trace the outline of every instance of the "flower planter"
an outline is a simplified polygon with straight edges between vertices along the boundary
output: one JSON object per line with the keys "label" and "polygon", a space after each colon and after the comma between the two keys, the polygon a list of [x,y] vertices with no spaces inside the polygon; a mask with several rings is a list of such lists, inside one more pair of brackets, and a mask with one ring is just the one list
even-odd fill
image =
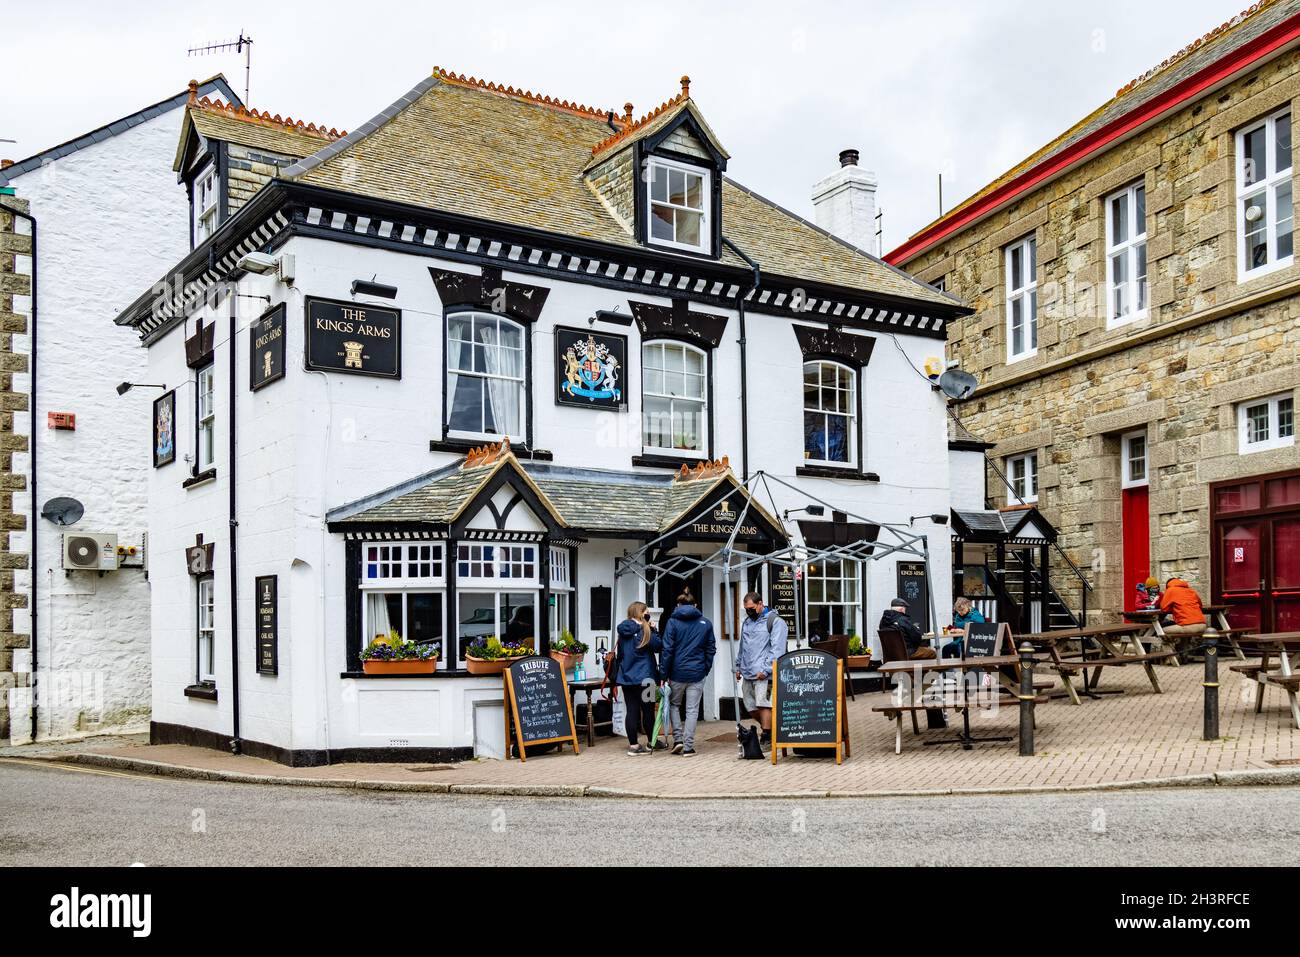
{"label": "flower planter", "polygon": [[514,661],[519,660],[518,658],[482,659],[466,656],[466,670],[472,675],[499,675]]}
{"label": "flower planter", "polygon": [[854,669],[868,669],[872,660],[870,655],[848,655],[845,660],[847,668]]}
{"label": "flower planter", "polygon": [[573,654],[552,650],[548,655],[558,663],[565,672],[571,671],[586,656],[582,654]]}
{"label": "flower planter", "polygon": [[384,660],[374,659],[362,661],[363,673],[368,674],[380,675],[389,674],[432,674],[436,671],[437,659],[421,660],[417,659]]}

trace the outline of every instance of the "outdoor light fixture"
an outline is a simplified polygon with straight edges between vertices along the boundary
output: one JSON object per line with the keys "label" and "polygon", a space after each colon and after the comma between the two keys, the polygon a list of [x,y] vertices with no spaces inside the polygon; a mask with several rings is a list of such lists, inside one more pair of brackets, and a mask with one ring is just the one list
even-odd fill
{"label": "outdoor light fixture", "polygon": [[588,320],[589,326],[598,321],[605,322],[622,326],[630,326],[632,322],[632,318],[621,314],[616,311],[606,310],[598,310]]}
{"label": "outdoor light fixture", "polygon": [[824,515],[825,510],[823,506],[819,505],[811,505],[800,508],[788,509],[783,512],[783,519],[788,519],[791,514],[803,512],[811,516],[820,516]]}
{"label": "outdoor light fixture", "polygon": [[254,251],[246,254],[240,258],[237,265],[241,269],[251,273],[262,275],[274,273],[279,280],[287,285],[293,286],[296,269],[296,260],[292,254],[287,254],[277,257],[267,253]]}
{"label": "outdoor light fixture", "polygon": [[119,396],[125,394],[134,388],[157,388],[165,391],[167,387],[163,384],[131,383],[133,382],[124,381],[116,386],[116,390]]}
{"label": "outdoor light fixture", "polygon": [[940,525],[946,525],[948,522],[948,516],[943,514],[937,514],[911,516],[909,519],[909,526],[913,524],[917,518],[927,518],[934,523]]}
{"label": "outdoor light fixture", "polygon": [[351,288],[352,296],[365,295],[388,299],[395,299],[398,291],[396,286],[358,279],[353,281]]}

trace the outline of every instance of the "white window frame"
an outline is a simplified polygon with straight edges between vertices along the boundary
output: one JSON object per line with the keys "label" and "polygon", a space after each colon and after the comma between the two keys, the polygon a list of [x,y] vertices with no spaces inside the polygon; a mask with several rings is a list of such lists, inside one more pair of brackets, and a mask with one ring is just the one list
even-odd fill
{"label": "white window frame", "polygon": [[[486,587],[490,590],[505,591],[524,591],[540,589],[540,545],[534,542],[506,542],[491,540],[472,540],[456,542],[457,584],[472,589]],[[520,553],[531,549],[531,560],[524,558]],[[531,575],[527,575],[526,565],[532,563]],[[462,563],[468,566],[464,573],[461,569]],[[487,549],[492,549],[489,557]]]}
{"label": "white window frame", "polygon": [[[645,233],[648,244],[663,247],[711,255],[712,247],[711,229],[712,225],[712,172],[707,168],[665,158],[652,156],[648,158],[645,181],[646,214]],[[655,206],[697,213],[701,216],[700,229],[700,244],[693,244],[653,237],[653,210]],[[655,171],[659,166],[670,171],[676,170],[701,179],[700,195],[701,207],[697,209],[692,207],[654,198],[653,191]],[[674,237],[676,234],[676,224],[674,216]]]}
{"label": "white window frame", "polygon": [[[1149,486],[1150,464],[1149,445],[1147,441],[1147,433],[1144,429],[1127,433],[1121,436],[1121,453],[1122,487],[1126,489]],[[1137,474],[1133,464],[1138,461],[1142,463],[1141,475]],[[1140,452],[1136,446],[1137,442],[1141,443]]]}
{"label": "white window frame", "polygon": [[[444,657],[447,657],[447,641],[454,641],[458,657],[457,666],[463,665],[465,659],[460,654],[461,637],[459,631],[461,624],[460,606],[465,597],[491,595],[493,599],[493,632],[503,643],[508,639],[506,634],[509,623],[501,619],[501,595],[506,594],[530,594],[533,609],[534,651],[541,654],[542,633],[539,628],[540,587],[516,583],[512,585],[508,579],[505,584],[499,583],[462,588],[457,587],[454,615],[450,630],[444,629]],[[549,609],[541,609],[542,613],[549,615]]]}
{"label": "white window frame", "polygon": [[215,577],[210,575],[197,579],[196,600],[196,673],[199,683],[215,683]]}
{"label": "white window frame", "polygon": [[[1145,257],[1147,246],[1147,228],[1145,212],[1145,180],[1134,183],[1107,197],[1104,208],[1106,227],[1106,296],[1108,329],[1147,318],[1149,314],[1149,261],[1145,264],[1143,275],[1138,278],[1138,260],[1140,252]],[[1114,210],[1121,203],[1129,226],[1128,235],[1123,241],[1117,241],[1114,232]],[[1117,259],[1123,262],[1126,278],[1124,288],[1117,293],[1114,274],[1114,264]],[[1143,213],[1139,218],[1137,198],[1139,190],[1144,194]]]}
{"label": "white window frame", "polygon": [[550,585],[549,590],[555,601],[554,612],[547,610],[551,623],[550,628],[552,641],[556,639],[561,631],[569,627],[570,617],[570,604],[573,600],[571,553],[566,547],[549,546]]}
{"label": "white window frame", "polygon": [[[444,543],[431,541],[400,542],[388,541],[366,541],[361,544],[361,567],[358,581],[361,589],[386,591],[413,586],[445,586]],[[420,574],[422,565],[428,565],[427,574]]]}
{"label": "white window frame", "polygon": [[[689,344],[670,339],[659,339],[643,342],[642,347],[642,391],[641,432],[643,451],[678,457],[703,459],[708,455],[710,421],[709,396],[710,356],[707,351]],[[700,409],[699,449],[685,449],[658,446],[650,444],[650,435],[647,425],[647,397],[668,401],[670,430],[674,410],[677,403],[693,406],[698,405]],[[701,395],[697,397],[685,395],[680,396],[669,393],[666,387],[662,392],[651,391],[648,385],[649,381],[647,355],[649,349],[678,350],[683,351],[683,369],[686,369],[685,354],[692,353],[699,355],[701,362]],[[683,376],[696,376],[694,372],[684,371]]]}
{"label": "white window frame", "polygon": [[[804,584],[805,619],[810,629],[817,618],[814,609],[822,607],[838,607],[850,609],[845,617],[849,634],[863,633],[861,618],[862,594],[862,570],[860,560],[840,558],[840,573],[834,577],[825,574],[826,562],[823,558],[807,566]],[[841,590],[841,599],[832,601],[825,598],[825,585],[829,582],[838,582]],[[822,587],[822,598],[814,600],[813,595],[819,582]],[[851,587],[851,598],[845,597],[847,585]]]}
{"label": "white window frame", "polygon": [[[1236,206],[1239,280],[1252,279],[1292,265],[1294,261],[1294,191],[1292,191],[1292,254],[1278,258],[1278,224],[1276,220],[1277,195],[1280,187],[1292,185],[1293,164],[1289,156],[1286,168],[1275,170],[1277,120],[1284,116],[1290,116],[1293,131],[1294,119],[1289,105],[1237,131],[1235,138],[1237,195]],[[1258,194],[1265,198],[1264,213],[1266,219],[1268,263],[1251,268],[1248,261],[1247,238],[1249,224],[1246,220],[1244,203]],[[1262,128],[1266,130],[1265,154],[1270,165],[1266,175],[1247,185],[1246,178],[1245,137]]]}
{"label": "white window frame", "polygon": [[[1009,504],[1016,504],[1021,501],[1027,504],[1035,504],[1038,500],[1038,459],[1037,452],[1028,452],[1007,457],[1004,462],[1007,479],[1012,487],[1008,490],[1015,500],[1009,499]],[[1016,475],[1016,466],[1022,463],[1026,466],[1024,474],[1020,479]],[[1017,481],[1023,481],[1023,492],[1016,489]]]}
{"label": "white window frame", "polygon": [[[1038,334],[1038,322],[1036,236],[1031,234],[1007,246],[1004,251],[1005,286],[1006,296],[1006,339],[1008,364],[1029,358],[1037,354]],[[1013,316],[1016,302],[1022,305],[1025,348],[1018,352],[1014,351],[1014,333]],[[1021,254],[1025,266],[1022,286],[1013,286],[1013,258]]]}
{"label": "white window frame", "polygon": [[[1294,392],[1289,392],[1240,402],[1237,407],[1239,453],[1244,455],[1269,450],[1290,447],[1295,444],[1294,401]],[[1267,419],[1268,437],[1254,442],[1249,441],[1249,421],[1247,415],[1248,411],[1263,406],[1267,408]],[[1281,407],[1284,402],[1288,402],[1290,435],[1279,436],[1282,425],[1282,411]]]}
{"label": "white window frame", "polygon": [[[846,461],[840,461],[808,457],[806,445],[804,463],[833,468],[853,469],[857,467],[858,459],[857,424],[858,379],[856,370],[845,364],[829,360],[812,360],[803,364],[802,375],[806,378],[810,368],[817,368],[819,378],[818,401],[821,402],[822,370],[827,367],[845,372],[849,375],[848,404],[849,411],[847,413],[819,408],[809,408],[805,388],[802,425],[808,414],[820,415],[827,420],[832,416],[847,419],[846,428],[848,439],[848,455]],[[835,392],[840,391],[836,385]]]}
{"label": "white window frame", "polygon": [[200,473],[214,467],[216,458],[215,421],[216,416],[215,397],[215,363],[211,362],[198,369],[196,376],[196,404],[195,409],[196,433],[196,471]]}
{"label": "white window frame", "polygon": [[214,233],[219,225],[217,221],[220,190],[220,178],[214,163],[197,176],[194,182],[194,245],[199,245]]}
{"label": "white window frame", "polygon": [[[524,432],[527,427],[528,404],[531,400],[528,379],[528,326],[504,316],[476,311],[460,311],[448,317],[443,345],[445,352],[446,401],[443,415],[445,432],[449,438],[482,439],[498,442],[506,435],[513,441],[522,443],[525,438]],[[483,381],[500,380],[515,382],[519,385],[520,406],[518,410],[518,431],[508,433],[455,429],[450,425],[455,399],[452,376],[461,376]],[[481,321],[490,321],[516,328],[520,335],[520,376],[453,369],[451,365],[451,319],[471,319],[471,345],[485,345],[473,338]]]}

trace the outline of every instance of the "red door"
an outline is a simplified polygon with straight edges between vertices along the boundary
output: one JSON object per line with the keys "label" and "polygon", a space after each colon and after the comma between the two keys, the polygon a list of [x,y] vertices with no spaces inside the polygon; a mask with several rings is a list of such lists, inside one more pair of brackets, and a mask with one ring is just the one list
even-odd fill
{"label": "red door", "polygon": [[1266,523],[1258,521],[1244,521],[1236,523],[1223,522],[1218,525],[1218,548],[1221,573],[1219,589],[1223,603],[1231,606],[1228,615],[1230,623],[1235,627],[1259,630],[1267,617],[1264,613],[1264,538],[1267,533]]}
{"label": "red door", "polygon": [[1300,516],[1274,519],[1271,530],[1272,548],[1271,576],[1268,585],[1268,599],[1272,607],[1274,632],[1300,631]]}
{"label": "red door", "polygon": [[1122,490],[1123,575],[1124,589],[1124,607],[1126,611],[1135,611],[1137,599],[1136,586],[1150,577],[1149,492],[1147,485]]}

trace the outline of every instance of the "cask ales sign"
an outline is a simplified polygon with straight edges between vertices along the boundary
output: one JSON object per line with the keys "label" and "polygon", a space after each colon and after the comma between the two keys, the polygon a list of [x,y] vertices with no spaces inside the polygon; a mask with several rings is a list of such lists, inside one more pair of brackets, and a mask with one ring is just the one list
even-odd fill
{"label": "cask ales sign", "polygon": [[257,628],[256,639],[257,670],[260,675],[278,675],[278,581],[276,575],[256,577],[255,584]]}
{"label": "cask ales sign", "polygon": [[307,369],[401,379],[401,311],[360,304],[308,298],[306,302],[306,362]]}
{"label": "cask ales sign", "polygon": [[256,391],[268,384],[282,378],[285,374],[285,305],[279,304],[267,312],[252,324],[250,331],[250,390]]}

